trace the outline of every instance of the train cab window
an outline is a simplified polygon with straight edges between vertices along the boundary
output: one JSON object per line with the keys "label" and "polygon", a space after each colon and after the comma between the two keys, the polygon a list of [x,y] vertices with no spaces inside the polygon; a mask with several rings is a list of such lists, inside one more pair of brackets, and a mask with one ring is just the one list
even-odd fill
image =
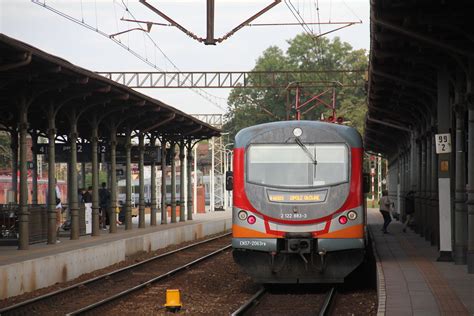
{"label": "train cab window", "polygon": [[258,144],[249,146],[247,157],[247,181],[252,183],[269,186],[284,187],[309,187],[328,186],[348,181],[348,150],[346,145],[342,144],[304,144],[309,151],[305,151],[296,144]]}

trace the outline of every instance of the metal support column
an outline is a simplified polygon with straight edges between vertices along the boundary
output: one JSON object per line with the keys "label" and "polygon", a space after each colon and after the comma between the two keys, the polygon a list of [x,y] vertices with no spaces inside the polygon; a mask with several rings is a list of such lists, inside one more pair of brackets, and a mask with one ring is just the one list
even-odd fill
{"label": "metal support column", "polygon": [[94,115],[92,122],[91,148],[92,154],[92,236],[100,236],[99,202],[99,174],[98,151],[98,123],[96,115]]}
{"label": "metal support column", "polygon": [[17,205],[18,201],[18,132],[15,128],[15,130],[11,131],[11,139],[12,161],[12,196],[13,198],[11,202],[12,202]]}
{"label": "metal support column", "polygon": [[29,247],[29,214],[28,205],[28,186],[27,153],[27,134],[28,122],[27,113],[28,109],[24,98],[21,97],[19,111],[19,122],[20,144],[20,194],[19,217],[19,243],[18,250],[27,250]]}
{"label": "metal support column", "polygon": [[468,214],[467,218],[468,226],[468,234],[467,257],[467,270],[469,274],[474,274],[474,95],[471,94],[468,98],[469,113],[468,130],[468,182],[467,189],[468,197],[467,202]]}
{"label": "metal support column", "polygon": [[36,205],[38,204],[38,165],[37,160],[38,162],[37,148],[38,136],[35,130],[31,133],[32,145],[31,149],[32,155],[32,193],[31,204]]}
{"label": "metal support column", "polygon": [[216,138],[212,137],[210,142],[211,148],[211,162],[210,179],[209,188],[210,206],[209,211],[214,213],[215,209],[215,139]]}
{"label": "metal support column", "polygon": [[79,239],[80,232],[79,231],[79,215],[78,198],[77,191],[78,193],[77,182],[77,140],[78,136],[77,131],[77,117],[75,107],[71,111],[71,120],[70,133],[69,138],[71,151],[70,156],[70,162],[69,166],[71,179],[69,188],[68,189],[71,194],[70,195],[71,199],[68,202],[70,206],[71,222],[71,232],[70,239],[73,240]]}
{"label": "metal support column", "polygon": [[422,238],[425,232],[426,226],[426,200],[427,202],[426,195],[426,173],[427,175],[426,169],[427,165],[426,163],[427,159],[426,150],[426,132],[427,131],[423,130],[420,140],[420,197],[420,205],[421,215],[419,223],[419,228],[418,232]]}
{"label": "metal support column", "polygon": [[[438,155],[438,185],[439,207],[440,239],[440,248],[439,246],[440,255],[437,261],[452,261],[452,232],[451,219],[452,215],[451,194],[451,167],[452,169],[451,153],[442,153]],[[450,133],[451,123],[451,112],[449,100],[449,74],[445,65],[438,70],[437,87],[438,97],[437,110],[438,134]]]}
{"label": "metal support column", "polygon": [[192,173],[192,163],[193,159],[192,150],[192,142],[190,139],[187,144],[187,195],[188,193],[187,200],[187,220],[192,220],[193,216],[193,194]]}
{"label": "metal support column", "polygon": [[168,220],[167,212],[166,193],[166,140],[162,139],[161,142],[161,169],[162,173],[161,186],[161,224],[167,224]]}
{"label": "metal support column", "polygon": [[110,233],[117,233],[117,221],[116,219],[117,215],[116,211],[117,207],[117,179],[116,168],[117,170],[116,161],[116,152],[117,138],[116,136],[117,132],[115,124],[112,123],[110,130],[110,157],[111,171],[110,176],[111,180],[109,185],[111,192],[111,202],[109,222],[110,226],[109,229]]}
{"label": "metal support column", "polygon": [[426,150],[426,154],[425,158],[426,160],[425,181],[425,208],[426,220],[424,234],[425,240],[430,241],[431,239],[432,229],[433,213],[431,207],[431,182],[433,181],[431,177],[431,162],[432,164],[431,155],[432,146],[431,145],[432,141],[431,126],[431,122],[429,122],[427,126],[426,138],[425,139],[426,144],[425,146]]}
{"label": "metal support column", "polygon": [[81,186],[83,189],[87,189],[86,182],[86,164],[87,163],[83,162],[81,164]]}
{"label": "metal support column", "polygon": [[144,167],[144,134],[140,132],[139,135],[139,223],[138,227],[141,228],[145,228],[145,198],[144,193],[145,195],[144,184],[145,180]]}
{"label": "metal support column", "polygon": [[[151,193],[151,206],[150,225],[152,226],[156,226],[157,224],[157,220],[156,216],[157,212],[157,194],[156,189],[157,191],[156,182],[156,162],[154,158],[151,165],[150,187]],[[150,145],[152,146],[156,146],[156,138],[155,136],[151,136],[150,141]]]}
{"label": "metal support column", "polygon": [[464,132],[464,119],[465,109],[458,104],[455,108],[456,122],[456,138],[455,157],[456,161],[455,166],[455,192],[454,209],[455,213],[454,220],[454,247],[453,258],[455,264],[466,264],[467,240],[467,215],[465,186],[466,186],[465,176],[466,172],[464,141],[465,143]]}
{"label": "metal support column", "polygon": [[128,230],[132,229],[132,213],[131,207],[132,203],[131,198],[132,200],[132,193],[131,160],[131,130],[127,128],[126,135],[125,145],[126,153],[126,190],[125,213],[125,229]]}
{"label": "metal support column", "polygon": [[431,145],[431,215],[432,213],[431,245],[439,245],[439,217],[438,194],[438,158],[436,152],[436,143],[434,139],[436,132],[435,121],[436,121],[434,116],[431,116],[431,123],[432,127],[431,129],[432,133]]}
{"label": "metal support column", "polygon": [[176,223],[176,174],[175,153],[175,149],[176,143],[172,140],[170,149],[171,153],[171,223]]}
{"label": "metal support column", "polygon": [[55,201],[56,197],[56,193],[55,186],[56,188],[55,167],[55,136],[56,132],[55,125],[55,112],[53,104],[50,104],[48,112],[48,194],[47,198],[48,212],[48,221],[47,244],[55,244],[57,239],[56,214],[56,205]]}
{"label": "metal support column", "polygon": [[197,213],[198,209],[197,202],[197,186],[198,182],[197,175],[198,175],[197,168],[197,144],[196,145],[194,148],[194,156],[193,154],[194,162],[194,175],[193,180],[194,178],[193,187],[193,194],[194,198],[193,203],[193,209],[194,209],[193,213]]}
{"label": "metal support column", "polygon": [[180,218],[180,222],[184,222],[186,217],[185,210],[185,197],[184,193],[185,183],[185,170],[184,166],[185,152],[185,145],[184,140],[181,140],[179,144],[179,149],[180,171],[180,189],[179,196]]}

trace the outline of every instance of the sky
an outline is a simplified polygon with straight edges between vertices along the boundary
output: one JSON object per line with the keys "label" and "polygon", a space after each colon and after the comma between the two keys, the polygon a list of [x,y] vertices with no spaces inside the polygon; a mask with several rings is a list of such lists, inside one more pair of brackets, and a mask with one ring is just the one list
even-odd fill
{"label": "sky", "polygon": [[[168,23],[135,0],[0,0],[0,32],[92,71],[155,71],[152,67],[106,37],[73,22],[35,3],[43,3],[109,35],[135,27],[136,23],[122,22],[121,18],[133,19],[131,13],[138,20]],[[287,41],[303,31],[300,26],[245,27],[225,41],[215,46],[207,46],[192,39],[174,27],[154,25],[149,33],[134,31],[116,37],[123,44],[139,54],[162,71],[250,71],[258,58],[267,47],[275,45],[285,50],[288,46]],[[285,0],[252,23],[274,23],[297,22],[288,7],[292,5],[306,22],[313,22],[320,21],[363,21],[344,29],[328,34],[328,38],[338,36],[356,49],[369,49],[369,13],[370,5],[368,0]],[[227,107],[226,102],[230,89],[208,89],[198,92],[206,95],[212,102],[189,89],[140,89],[138,90],[189,114],[224,113]],[[206,0],[147,0],[150,4],[162,10],[170,17],[201,37],[206,37]],[[274,0],[216,0],[215,19],[215,38],[220,37]],[[312,26],[315,33],[328,31],[336,26]]]}

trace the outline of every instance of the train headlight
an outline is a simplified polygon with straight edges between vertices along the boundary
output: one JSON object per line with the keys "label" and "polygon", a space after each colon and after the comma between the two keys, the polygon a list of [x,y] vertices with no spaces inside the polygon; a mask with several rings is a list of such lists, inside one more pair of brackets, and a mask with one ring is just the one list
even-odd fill
{"label": "train headlight", "polygon": [[348,222],[348,218],[345,216],[343,215],[339,217],[338,220],[341,225],[343,225],[347,223]]}
{"label": "train headlight", "polygon": [[247,218],[247,212],[242,210],[242,212],[241,210],[238,214],[238,218],[243,221],[244,220],[248,219]]}
{"label": "train headlight", "polygon": [[355,220],[357,217],[357,212],[353,211],[349,211],[347,215],[347,217],[351,220]]}
{"label": "train headlight", "polygon": [[296,137],[300,137],[303,133],[302,129],[300,128],[295,128],[293,131],[294,136]]}

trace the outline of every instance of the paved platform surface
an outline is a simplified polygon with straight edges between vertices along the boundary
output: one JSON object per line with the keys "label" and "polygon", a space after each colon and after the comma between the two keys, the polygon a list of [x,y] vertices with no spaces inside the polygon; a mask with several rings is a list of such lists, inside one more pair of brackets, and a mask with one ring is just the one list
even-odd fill
{"label": "paved platform surface", "polygon": [[378,209],[368,209],[368,220],[369,228],[374,239],[376,251],[379,258],[378,266],[379,282],[379,315],[397,315],[474,315],[474,274],[468,274],[466,265],[456,265],[452,262],[437,262],[438,250],[409,228],[406,233],[402,232],[402,223],[393,220],[388,229],[390,233],[384,235],[381,231],[383,220]]}
{"label": "paved platform surface", "polygon": [[117,233],[112,234],[107,231],[102,231],[99,237],[81,236],[79,240],[72,240],[64,237],[60,239],[62,243],[51,245],[40,243],[31,245],[28,250],[17,250],[17,247],[0,247],[0,299],[24,293],[60,282],[69,281],[83,274],[114,264],[123,260],[129,255],[142,251],[151,251],[186,241],[190,241],[231,229],[231,211],[195,214],[192,221],[172,223],[151,227],[147,219],[145,228],[137,229],[138,218],[133,218],[134,226],[132,230],[125,230],[124,226],[119,226]]}

